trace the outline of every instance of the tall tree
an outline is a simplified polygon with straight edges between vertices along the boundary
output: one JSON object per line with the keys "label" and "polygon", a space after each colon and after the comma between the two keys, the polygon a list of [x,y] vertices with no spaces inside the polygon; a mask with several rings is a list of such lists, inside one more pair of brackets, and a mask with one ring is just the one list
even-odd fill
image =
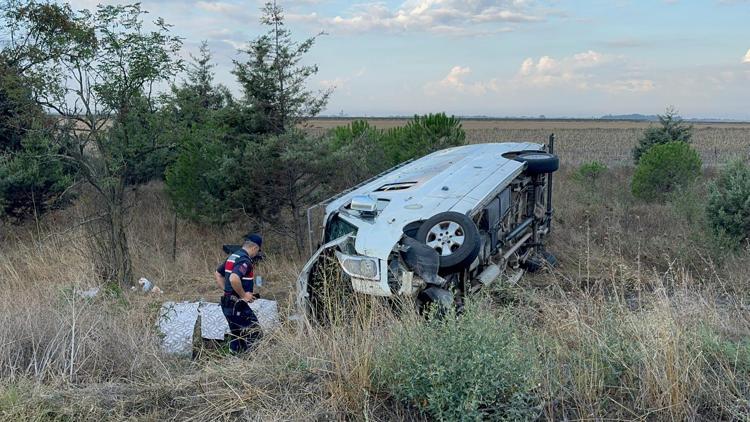
{"label": "tall tree", "polygon": [[166,175],[167,188],[177,213],[183,217],[210,223],[225,223],[230,216],[233,205],[228,201],[227,166],[230,161],[226,148],[226,135],[228,131],[226,117],[231,114],[226,109],[232,102],[231,95],[226,88],[214,82],[213,64],[207,43],[203,42],[198,56],[191,56],[184,80],[178,85],[173,85],[160,113],[170,126],[170,135],[178,147],[175,161],[169,165]]}
{"label": "tall tree", "polygon": [[274,1],[265,3],[261,23],[268,28],[267,32],[250,42],[248,47],[243,51],[248,57],[246,62],[235,61],[234,72],[243,88],[245,99],[252,111],[253,123],[250,130],[255,133],[264,133],[280,134],[308,118],[316,116],[326,106],[331,90],[314,93],[306,88],[306,81],[319,71],[317,65],[301,65],[302,58],[310,51],[320,34],[306,39],[299,43],[294,41],[289,30],[285,27],[283,11]]}
{"label": "tall tree", "polygon": [[224,87],[214,83],[214,70],[215,65],[212,61],[211,53],[207,41],[203,40],[199,48],[199,56],[190,55],[192,60],[188,68],[186,75],[186,80],[184,86],[185,90],[192,91],[198,98],[198,104],[203,108],[209,110],[215,110],[219,109],[225,105],[229,96],[228,90]]}
{"label": "tall tree", "polygon": [[202,41],[198,56],[190,55],[191,59],[186,66],[185,76],[181,83],[172,85],[170,94],[165,101],[166,109],[171,115],[171,119],[187,125],[199,123],[212,111],[219,110],[232,102],[231,96],[227,88],[214,82],[214,65],[207,41]]}
{"label": "tall tree", "polygon": [[306,89],[307,80],[319,70],[316,65],[304,65],[300,62],[313,46],[317,36],[296,43],[285,25],[282,10],[274,3],[265,3],[261,22],[268,31],[251,42],[244,51],[248,59],[243,62],[236,61],[234,72],[243,89],[244,96],[236,101],[228,98],[216,112],[204,112],[208,107],[202,101],[215,91],[211,81],[210,55],[205,51],[195,59],[184,85],[172,91],[174,110],[191,128],[186,131],[179,155],[167,173],[167,182],[176,207],[184,217],[220,223],[240,220],[242,225],[270,229],[293,240],[298,250],[302,253],[305,238],[304,215],[306,207],[328,192],[326,174],[330,173],[332,155],[326,139],[313,138],[300,131],[298,126],[308,118],[317,115],[327,102],[330,91],[314,92]]}
{"label": "tall tree", "polygon": [[[180,70],[182,65],[176,55],[181,46],[180,39],[169,34],[169,26],[160,18],[153,21],[153,30],[145,30],[143,22],[144,13],[139,4],[100,6],[94,11],[73,12],[69,5],[58,6],[52,3],[38,4],[30,0],[25,6],[35,7],[34,13],[21,13],[14,15],[13,25],[20,38],[48,40],[41,50],[49,55],[19,56],[19,67],[33,82],[35,101],[60,116],[57,120],[58,143],[65,148],[54,157],[72,163],[78,168],[80,176],[92,189],[96,197],[88,225],[101,277],[127,285],[132,282],[132,271],[127,235],[129,199],[126,188],[140,162],[162,146],[142,134],[137,123],[141,109],[154,110],[154,85],[170,78]],[[51,20],[65,26],[67,33],[65,39],[59,40],[57,25],[45,24]]]}

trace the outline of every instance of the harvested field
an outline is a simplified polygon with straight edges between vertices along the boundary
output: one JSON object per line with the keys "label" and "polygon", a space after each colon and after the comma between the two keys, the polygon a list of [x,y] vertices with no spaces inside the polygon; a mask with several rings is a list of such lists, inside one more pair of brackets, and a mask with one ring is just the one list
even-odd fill
{"label": "harvested field", "polygon": [[[557,140],[557,152],[564,164],[575,165],[587,162],[597,161],[611,165],[626,165],[632,162],[631,151],[644,130],[655,123],[635,121],[559,120],[483,120],[465,120],[461,122],[466,131],[468,143],[476,143],[521,140],[545,142],[551,133],[555,133]],[[696,123],[693,145],[700,154],[706,166],[723,165],[727,160],[745,157],[750,159],[750,123]],[[310,122],[310,130],[316,133],[322,133],[335,126],[348,124],[351,120],[326,119],[317,119]],[[408,120],[400,119],[366,119],[373,125],[380,128],[388,128],[403,125]]]}
{"label": "harvested field", "polygon": [[[462,125],[467,131],[489,129],[518,130],[533,130],[537,129],[544,130],[579,129],[642,129],[654,124],[654,122],[625,120],[603,120],[569,119],[556,120],[552,119],[470,119],[462,118]],[[309,122],[310,127],[318,129],[328,129],[348,124],[354,119],[315,118]],[[389,128],[403,125],[410,119],[406,118],[362,118],[378,128]],[[750,122],[701,122],[693,124],[697,129],[717,127],[725,127],[743,129],[750,129]]]}

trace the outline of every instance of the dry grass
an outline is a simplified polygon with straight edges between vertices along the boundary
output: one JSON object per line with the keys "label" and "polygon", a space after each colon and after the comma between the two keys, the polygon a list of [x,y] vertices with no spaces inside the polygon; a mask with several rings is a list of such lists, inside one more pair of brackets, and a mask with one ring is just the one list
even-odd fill
{"label": "dry grass", "polygon": [[[74,290],[94,287],[94,264],[87,253],[82,231],[74,227],[83,213],[75,206],[20,227],[0,226],[0,418],[6,420],[109,420],[136,419],[223,420],[238,419],[271,420],[418,419],[426,417],[372,384],[374,355],[409,319],[395,318],[388,307],[370,298],[333,324],[301,327],[291,321],[263,341],[253,356],[238,358],[207,350],[193,361],[161,355],[154,323],[159,304],[166,300],[215,300],[218,293],[210,274],[223,257],[219,247],[250,227],[219,231],[180,221],[178,225],[178,249],[174,262],[171,257],[172,214],[159,183],[138,189],[130,235],[136,275],[148,277],[165,291],[162,297],[114,291],[91,300],[79,298]],[[619,144],[633,141],[637,130],[629,127],[557,131],[563,168],[556,178],[556,215],[550,247],[562,263],[556,272],[525,278],[519,286],[496,286],[488,297],[499,312],[511,312],[521,323],[517,335],[535,344],[540,378],[538,392],[544,419],[692,420],[697,419],[750,419],[750,294],[748,254],[728,255],[707,239],[699,207],[690,207],[704,194],[700,187],[679,204],[643,204],[628,195],[629,167],[614,167],[593,184],[574,180],[575,154],[606,158],[608,163],[629,161],[629,148]],[[268,283],[260,293],[280,301],[284,319],[293,312],[294,282],[301,263],[286,258],[285,245],[268,235],[269,258],[259,270]],[[726,155],[748,140],[749,130],[725,127],[698,131],[696,145],[726,145]],[[469,135],[477,142],[499,136],[514,138],[546,137],[546,128],[485,128]]]}
{"label": "dry grass", "polygon": [[[287,322],[276,332],[265,338],[250,358],[236,358],[209,348],[195,361],[172,358],[161,353],[155,323],[158,308],[163,300],[196,299],[201,290],[217,295],[209,276],[195,283],[190,279],[156,279],[166,292],[165,297],[129,292],[107,291],[92,299],[81,298],[76,292],[89,286],[78,277],[79,267],[59,268],[46,274],[33,262],[42,261],[51,262],[61,244],[50,241],[42,248],[26,250],[8,258],[2,267],[2,279],[8,283],[0,299],[0,378],[0,419],[29,419],[120,420],[124,418],[199,420],[220,420],[248,417],[259,420],[349,419],[366,416],[377,420],[409,417],[401,407],[385,406],[386,398],[370,397],[370,363],[373,350],[394,316],[370,297],[359,297],[363,302],[352,307],[347,319],[336,318],[337,323],[324,329]],[[288,292],[281,295],[284,320],[293,310]],[[38,281],[31,290],[17,269],[34,274]],[[288,266],[264,273],[290,278],[291,264],[284,262]],[[58,256],[76,261],[77,254],[66,253]]]}
{"label": "dry grass", "polygon": [[[542,385],[548,397],[546,413],[549,419],[577,418],[592,419],[599,418],[677,420],[748,418],[748,410],[741,403],[747,404],[747,379],[742,367],[726,367],[717,371],[727,360],[720,362],[710,352],[704,337],[706,332],[718,332],[730,336],[749,336],[749,327],[740,315],[747,312],[739,303],[719,305],[713,300],[718,292],[698,285],[686,274],[676,275],[677,286],[644,286],[649,292],[641,294],[637,299],[621,295],[595,296],[581,292],[565,292],[556,300],[546,296],[538,305],[540,336],[547,345],[545,358],[548,371]],[[744,379],[744,390],[737,388],[737,377]],[[658,279],[649,278],[647,284],[658,283]]]}

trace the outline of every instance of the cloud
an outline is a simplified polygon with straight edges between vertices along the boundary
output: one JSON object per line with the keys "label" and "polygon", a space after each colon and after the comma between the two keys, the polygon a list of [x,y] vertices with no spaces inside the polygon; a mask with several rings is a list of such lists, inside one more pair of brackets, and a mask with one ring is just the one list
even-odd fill
{"label": "cloud", "polygon": [[462,78],[472,72],[469,67],[454,66],[450,71],[446,77],[439,82],[440,85],[450,87],[462,88],[464,85]]}
{"label": "cloud", "polygon": [[750,63],[750,49],[748,49],[748,50],[744,57],[742,61],[744,63]]}
{"label": "cloud", "polygon": [[237,41],[232,39],[226,38],[222,38],[224,39],[220,39],[220,41],[225,43],[232,47],[234,49],[239,51],[242,50],[246,50],[249,46],[248,42],[242,41]]}
{"label": "cloud", "polygon": [[542,17],[530,15],[496,7],[490,7],[472,17],[472,21],[477,22],[535,22],[543,20]]}
{"label": "cloud", "polygon": [[624,80],[617,80],[607,83],[602,83],[595,86],[598,89],[616,94],[619,93],[642,93],[651,91],[655,88],[655,84],[652,80],[646,79],[628,79]]}
{"label": "cloud", "polygon": [[611,56],[606,56],[600,53],[591,50],[585,51],[587,52],[578,53],[573,56],[573,64],[577,67],[591,67],[599,65],[611,60]]}
{"label": "cloud", "polygon": [[217,2],[199,1],[195,4],[197,8],[210,13],[233,14],[241,10],[239,6],[240,5],[223,2]]}
{"label": "cloud", "polygon": [[523,61],[512,84],[517,88],[527,87],[548,88],[556,86],[571,87],[578,90],[593,90],[606,92],[612,94],[635,93],[642,93],[654,90],[657,84],[652,80],[643,77],[628,64],[624,57],[604,54],[591,50],[587,51],[556,59],[548,56],[542,56],[536,61],[532,58],[528,58]]}
{"label": "cloud", "polygon": [[515,79],[515,83],[540,87],[562,84],[572,84],[582,88],[588,88],[588,81],[591,77],[586,71],[591,68],[600,67],[614,61],[617,57],[602,54],[592,50],[588,50],[574,55],[557,59],[547,56],[542,56],[536,61],[532,58],[526,58],[521,64]]}
{"label": "cloud", "polygon": [[427,95],[439,95],[443,93],[454,93],[469,94],[475,96],[479,96],[483,95],[489,91],[498,91],[497,81],[493,79],[485,82],[481,81],[467,82],[467,79],[472,72],[470,68],[458,65],[451,68],[446,76],[442,79],[436,82],[429,82],[424,85],[424,90]]}
{"label": "cloud", "polygon": [[530,57],[523,60],[515,74],[506,76],[499,75],[488,80],[471,80],[472,69],[467,66],[453,66],[445,77],[438,81],[425,83],[425,92],[430,95],[435,95],[448,93],[480,96],[490,93],[515,93],[562,88],[580,91],[597,91],[612,94],[642,93],[654,90],[657,85],[654,81],[641,75],[625,62],[624,58],[617,56],[604,54],[591,50],[560,57],[542,56],[537,59]]}
{"label": "cloud", "polygon": [[315,12],[307,13],[301,14],[303,13],[294,13],[286,12],[285,17],[288,22],[314,23],[318,23],[320,20],[320,16]]}
{"label": "cloud", "polygon": [[[497,24],[519,24],[544,21],[546,13],[532,7],[532,2],[524,0],[476,1],[438,0],[408,0],[397,7],[391,7],[382,2],[359,4],[352,6],[347,14],[327,18],[321,17],[319,23],[337,29],[354,32],[381,31],[403,32],[412,31],[420,31],[451,34],[452,35],[480,35],[511,31],[510,27],[498,28]],[[487,26],[490,28],[477,28],[477,26]]]}

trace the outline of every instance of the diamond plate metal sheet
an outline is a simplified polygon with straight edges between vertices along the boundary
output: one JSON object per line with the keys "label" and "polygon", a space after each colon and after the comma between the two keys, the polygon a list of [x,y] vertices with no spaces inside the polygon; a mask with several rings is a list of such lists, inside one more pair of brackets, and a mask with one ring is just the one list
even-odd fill
{"label": "diamond plate metal sheet", "polygon": [[280,325],[278,309],[278,303],[275,301],[264,299],[257,299],[248,305],[255,312],[262,330],[264,333],[268,334]]}
{"label": "diamond plate metal sheet", "polygon": [[193,332],[198,316],[199,303],[195,302],[183,302],[179,303],[167,302],[162,305],[158,322],[158,328],[164,336],[162,343],[162,347],[167,353],[188,356],[192,355]]}
{"label": "diamond plate metal sheet", "polygon": [[220,305],[216,303],[201,302],[200,305],[199,310],[201,322],[201,337],[207,339],[224,340],[225,334],[229,332],[229,327]]}
{"label": "diamond plate metal sheet", "polygon": [[[162,346],[167,353],[186,356],[192,356],[193,335],[199,315],[201,319],[200,325],[201,337],[207,339],[224,340],[225,334],[229,332],[229,328],[220,306],[218,303],[204,302],[183,302],[179,303],[165,302],[160,309],[158,324],[159,331],[164,335]],[[255,312],[262,330],[266,334],[272,331],[280,325],[277,301],[258,299],[250,304],[251,309]]]}

